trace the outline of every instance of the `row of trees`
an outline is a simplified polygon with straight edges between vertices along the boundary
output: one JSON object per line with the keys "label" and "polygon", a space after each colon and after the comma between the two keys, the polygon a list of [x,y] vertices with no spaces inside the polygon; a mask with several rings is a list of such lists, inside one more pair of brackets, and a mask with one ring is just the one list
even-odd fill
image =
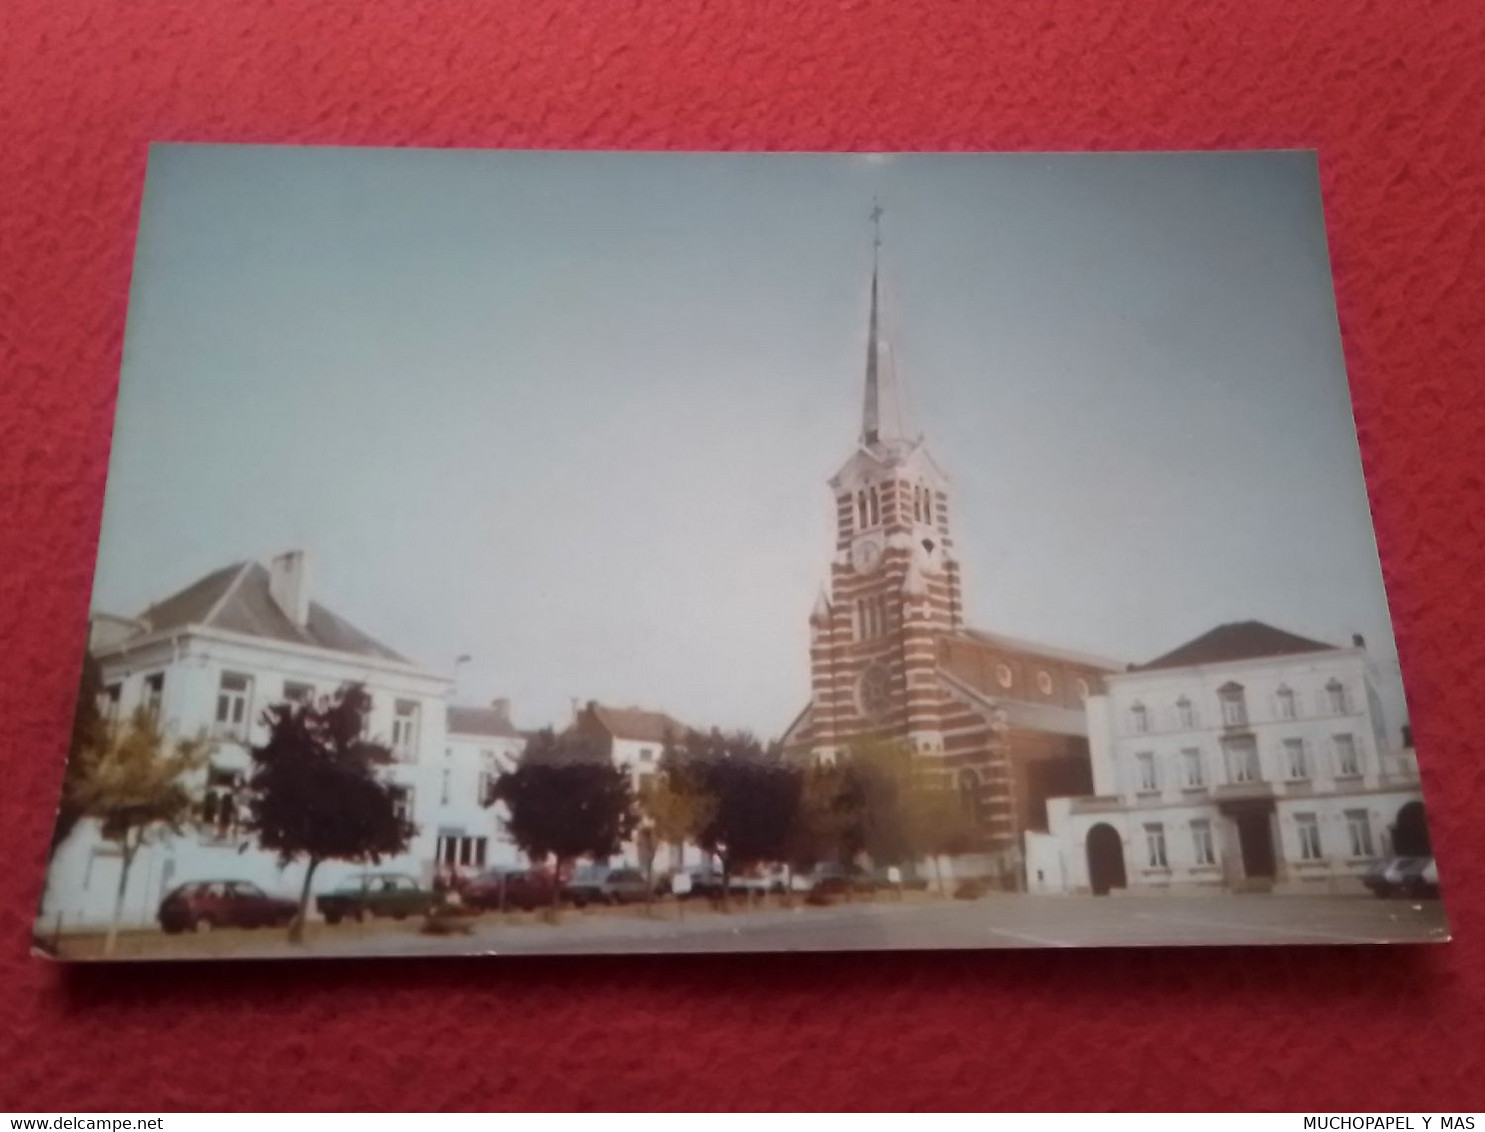
{"label": "row of trees", "polygon": [[[393,757],[388,748],[365,737],[370,698],[360,685],[349,685],[316,702],[275,704],[266,710],[267,742],[253,749],[243,832],[262,849],[275,853],[283,866],[303,860],[305,867],[297,914],[289,930],[291,942],[301,941],[315,870],[328,859],[375,863],[406,850],[417,829],[397,811],[395,787],[379,772]],[[180,738],[166,735],[156,714],[142,706],[125,721],[106,721],[98,711],[99,679],[94,661],[85,660],[52,852],[84,818],[96,820],[101,837],[117,846],[121,868],[103,953],[113,954],[130,874],[140,850],[149,843],[185,833],[197,817],[197,784],[207,765],[213,743],[204,735]]]}
{"label": "row of trees", "polygon": [[[770,864],[805,869],[824,861],[852,861],[864,854],[880,866],[961,853],[975,845],[975,826],[955,789],[942,787],[905,749],[886,743],[861,744],[837,763],[804,768],[785,761],[780,749],[744,733],[698,732],[666,737],[657,773],[636,798],[628,771],[613,765],[604,746],[578,733],[546,730],[532,736],[516,766],[498,777],[486,804],[504,803],[511,839],[536,864],[552,859],[560,875],[577,858],[611,858],[636,834],[644,846],[693,843],[720,860],[725,882],[739,871]],[[243,833],[285,865],[303,861],[304,874],[290,940],[302,940],[315,872],[327,859],[372,864],[405,851],[418,830],[397,807],[397,789],[380,770],[392,760],[390,749],[365,735],[370,698],[360,685],[348,685],[320,701],[276,704],[265,711],[268,741],[253,749]],[[197,816],[196,784],[207,764],[212,744],[206,736],[170,737],[154,713],[142,707],[120,725],[99,716],[97,667],[89,659],[84,670],[53,851],[82,818],[96,819],[101,836],[119,848],[120,874],[104,954],[114,949],[130,873],[140,850],[150,842],[184,833]]]}
{"label": "row of trees", "polygon": [[826,861],[852,862],[864,854],[879,866],[901,865],[966,852],[977,844],[977,825],[961,794],[903,747],[886,742],[859,743],[837,762],[803,767],[786,761],[777,745],[764,745],[748,733],[698,732],[666,737],[657,772],[635,797],[627,770],[613,766],[601,744],[578,734],[546,731],[533,736],[517,766],[496,779],[490,801],[505,804],[511,838],[534,861],[554,860],[559,873],[579,857],[602,859],[618,854],[622,844],[637,835],[644,846],[692,843],[718,859],[726,883],[734,874],[766,865],[805,869]]}

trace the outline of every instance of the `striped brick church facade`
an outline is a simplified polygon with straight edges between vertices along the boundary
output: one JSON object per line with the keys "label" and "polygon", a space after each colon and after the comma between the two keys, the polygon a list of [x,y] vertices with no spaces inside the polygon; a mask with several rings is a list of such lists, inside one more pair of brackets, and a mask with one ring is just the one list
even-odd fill
{"label": "striped brick church facade", "polygon": [[898,380],[882,335],[879,269],[873,262],[862,425],[858,445],[829,484],[835,500],[835,540],[828,581],[809,616],[812,698],[785,734],[785,749],[799,759],[830,760],[843,756],[856,741],[885,740],[904,744],[962,793],[1002,874],[1019,881],[1021,833],[1046,828],[1046,798],[1093,792],[1083,699],[1098,689],[1102,674],[1121,666],[1109,661],[965,627],[950,484],[920,436],[909,431],[901,408]]}

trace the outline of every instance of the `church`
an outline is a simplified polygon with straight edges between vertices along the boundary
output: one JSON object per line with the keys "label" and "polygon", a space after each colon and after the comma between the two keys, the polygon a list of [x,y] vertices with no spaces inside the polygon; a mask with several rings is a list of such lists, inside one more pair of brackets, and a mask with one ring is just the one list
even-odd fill
{"label": "church", "polygon": [[829,484],[834,499],[835,537],[828,581],[809,616],[811,699],[784,735],[785,750],[801,761],[831,761],[860,741],[888,741],[903,744],[940,772],[945,785],[959,790],[982,835],[982,871],[1024,889],[1023,833],[1046,831],[1048,798],[1089,794],[1093,787],[1084,699],[1101,690],[1102,676],[1123,667],[1115,662],[966,626],[951,483],[920,434],[909,431],[894,366],[883,332],[880,293],[880,210],[873,211],[878,226],[871,283],[862,421],[857,445]]}

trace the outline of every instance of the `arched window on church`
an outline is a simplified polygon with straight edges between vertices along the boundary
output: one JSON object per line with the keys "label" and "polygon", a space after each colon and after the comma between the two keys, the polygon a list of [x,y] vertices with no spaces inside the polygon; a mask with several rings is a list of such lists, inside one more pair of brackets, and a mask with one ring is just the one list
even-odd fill
{"label": "arched window on church", "polygon": [[930,490],[925,487],[923,490],[923,521],[931,525],[933,522],[933,515],[932,494]]}
{"label": "arched window on church", "polygon": [[876,486],[872,485],[867,490],[869,523],[874,526],[880,522],[880,504],[878,492]]}
{"label": "arched window on church", "polygon": [[868,526],[868,517],[866,491],[858,491],[857,504],[859,519],[859,527],[863,529]]}
{"label": "arched window on church", "polygon": [[849,535],[852,533],[852,522],[853,512],[851,498],[848,494],[843,500],[844,505],[841,519],[842,527],[842,534]]}
{"label": "arched window on church", "polygon": [[974,769],[966,767],[959,772],[958,779],[959,799],[965,817],[975,824],[979,824],[983,821],[982,802],[979,777]]}
{"label": "arched window on church", "polygon": [[913,516],[915,521],[923,521],[923,490],[921,485],[915,485],[913,489]]}

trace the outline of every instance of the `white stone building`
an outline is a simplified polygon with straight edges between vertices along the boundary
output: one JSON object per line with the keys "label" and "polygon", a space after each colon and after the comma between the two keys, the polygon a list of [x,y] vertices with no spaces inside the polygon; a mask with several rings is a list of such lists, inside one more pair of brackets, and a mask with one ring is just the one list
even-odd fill
{"label": "white stone building", "polygon": [[423,812],[433,814],[436,825],[435,861],[440,870],[469,874],[488,867],[517,865],[522,856],[506,835],[503,806],[486,806],[496,776],[515,766],[526,740],[511,722],[509,700],[499,699],[487,707],[452,705],[447,708],[444,755],[435,779],[437,796]]}
{"label": "white stone building", "polygon": [[1149,663],[1104,678],[1105,692],[1087,700],[1094,795],[1048,801],[1049,834],[1026,834],[1028,889],[1033,892],[1196,891],[1360,892],[1360,877],[1385,856],[1429,853],[1415,754],[1385,725],[1363,641],[1337,648],[1252,621],[1223,625]]}
{"label": "white stone building", "polygon": [[[368,734],[391,747],[395,757],[384,773],[403,790],[403,805],[420,830],[408,852],[379,866],[430,880],[439,836],[442,765],[446,760],[446,712],[452,681],[400,656],[312,599],[308,557],[297,551],[277,556],[268,567],[249,561],[214,571],[133,618],[94,614],[88,647],[100,666],[105,717],[123,722],[142,704],[158,712],[167,736],[210,738],[209,766],[191,786],[201,798],[193,830],[142,849],[131,870],[121,918],[126,926],[152,923],[161,898],[173,885],[192,880],[249,880],[271,893],[297,898],[303,866],[280,867],[276,856],[256,849],[241,831],[251,746],[265,741],[264,709],[274,703],[329,695],[349,682],[363,683],[372,700]],[[38,927],[43,932],[106,924],[111,915],[121,866],[116,846],[100,837],[96,822],[83,819],[58,848],[50,869]],[[313,888],[323,892],[360,868],[329,861],[317,869]]]}
{"label": "white stone building", "polygon": [[[662,753],[668,735],[680,746],[691,728],[665,713],[637,707],[611,707],[590,701],[575,713],[571,729],[599,744],[607,751],[613,765],[629,773],[634,794],[637,799],[659,773]],[[657,846],[652,867],[658,872],[703,864],[707,857],[699,847],[688,843]],[[643,864],[637,840],[632,839],[620,848],[623,863],[639,867]]]}

